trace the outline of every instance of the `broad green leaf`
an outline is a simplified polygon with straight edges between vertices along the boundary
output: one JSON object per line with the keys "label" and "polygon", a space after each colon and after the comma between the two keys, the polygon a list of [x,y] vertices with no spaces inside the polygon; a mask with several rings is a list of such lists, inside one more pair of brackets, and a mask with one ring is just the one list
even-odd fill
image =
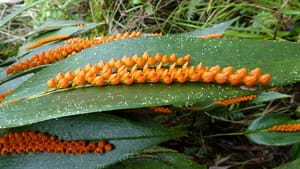
{"label": "broad green leaf", "polygon": [[277,92],[270,91],[268,92],[263,92],[260,94],[258,96],[254,101],[253,99],[253,103],[257,103],[269,101],[279,99],[288,98],[292,96],[290,95],[284,94]]}
{"label": "broad green leaf", "polygon": [[189,159],[184,155],[179,153],[171,152],[163,152],[159,153],[143,154],[137,155],[122,162],[116,164],[112,166],[108,167],[108,169],[121,169],[119,168],[126,169],[159,169],[157,168],[164,169],[205,169],[208,167],[201,165],[200,165],[193,161]]}
{"label": "broad green leaf", "polygon": [[[71,115],[100,111],[123,109],[164,105],[183,105],[223,98],[233,97],[241,95],[246,95],[258,92],[268,87],[279,86],[295,82],[299,80],[300,59],[298,56],[300,49],[296,43],[266,41],[262,40],[231,40],[225,39],[217,40],[182,37],[145,37],[140,38],[117,41],[89,48],[71,57],[56,63],[42,70],[25,82],[10,95],[6,99],[1,105],[0,116],[1,114],[0,125],[2,128],[28,124],[48,119]],[[45,84],[49,78],[53,77],[59,72],[65,72],[69,70],[74,70],[79,67],[83,67],[88,63],[97,63],[101,59],[108,61],[111,57],[120,58],[124,55],[142,54],[146,51],[153,55],[157,52],[168,54],[176,53],[179,57],[190,53],[192,57],[190,65],[195,65],[202,61],[205,66],[211,66],[219,64],[222,67],[230,65],[234,66],[235,68],[246,67],[250,69],[257,67],[261,67],[263,73],[270,73],[272,77],[271,85],[263,88],[259,86],[256,91],[252,91],[226,85],[198,83],[174,84],[169,85],[159,84],[136,84],[129,86],[122,85],[116,86],[78,88],[70,90],[63,90],[45,94],[46,89]]]}
{"label": "broad green leaf", "polygon": [[298,159],[293,161],[292,161],[285,164],[279,166],[273,169],[298,169],[300,165],[300,159]]}
{"label": "broad green leaf", "polygon": [[0,21],[0,27],[1,27],[11,20],[13,18],[24,11],[30,8],[35,6],[40,3],[44,2],[46,0],[39,0],[30,4],[17,9],[17,10],[6,16],[2,19]]}
{"label": "broad green leaf", "polygon": [[102,155],[95,155],[92,153],[84,155],[67,155],[63,154],[41,153],[19,154],[4,155],[0,156],[0,168],[11,169],[33,169],[37,168],[50,169],[56,168],[65,169],[83,169],[81,168],[89,169],[102,168],[128,158],[129,156],[140,152],[146,148],[160,143],[169,139],[184,135],[184,132],[164,128],[154,127],[149,127],[110,115],[98,113],[93,114],[68,117],[52,120],[51,120],[23,127],[4,130],[1,130],[1,133],[19,131],[33,131],[46,132],[52,135],[56,135],[59,139],[66,140],[83,140],[98,141],[99,139],[103,139],[114,145],[113,151],[105,153]]}
{"label": "broad green leaf", "polygon": [[291,120],[289,116],[285,114],[281,114],[279,115],[271,115],[263,117],[261,117],[253,121],[250,125],[247,130],[247,137],[252,141],[258,144],[271,145],[287,145],[296,143],[300,142],[300,137],[299,132],[269,132],[267,129],[275,125],[279,124],[283,124],[299,122],[300,121],[295,121]]}

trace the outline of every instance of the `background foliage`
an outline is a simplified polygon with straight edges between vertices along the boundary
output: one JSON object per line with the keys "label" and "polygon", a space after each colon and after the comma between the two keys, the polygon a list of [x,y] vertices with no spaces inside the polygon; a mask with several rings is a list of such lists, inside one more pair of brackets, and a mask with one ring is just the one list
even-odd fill
{"label": "background foliage", "polygon": [[[209,101],[193,104],[193,108],[173,107],[173,114],[167,116],[148,114],[149,110],[145,109],[137,109],[132,112],[111,112],[113,117],[107,118],[131,125],[124,125],[140,129],[128,138],[123,138],[127,144],[132,146],[140,141],[127,141],[147,137],[149,141],[137,148],[129,159],[110,167],[113,168],[125,167],[130,168],[145,166],[164,166],[168,168],[200,168],[199,164],[205,164],[204,168],[210,167],[235,168],[297,168],[299,161],[299,149],[297,133],[280,133],[272,134],[263,132],[269,125],[281,122],[293,122],[299,118],[299,83],[293,83],[299,81],[299,77],[295,75],[288,80],[284,79],[286,72],[280,72],[280,70],[290,71],[291,65],[296,67],[295,74],[299,73],[299,57],[295,55],[299,49],[295,43],[283,42],[278,44],[278,52],[272,51],[280,55],[286,46],[289,50],[284,53],[278,61],[286,59],[278,64],[276,60],[272,60],[271,55],[265,63],[278,70],[282,83],[272,84],[279,87],[276,94],[260,94],[257,102],[236,104],[229,107],[207,108]],[[89,32],[79,33],[83,37],[91,37],[140,30],[147,33],[161,32],[165,34],[172,34],[192,31],[205,28],[234,18],[239,17],[224,34],[225,38],[240,39],[244,38],[298,42],[300,29],[299,14],[300,4],[295,1],[286,0],[260,1],[219,1],[185,0],[181,1],[173,0],[152,0],[148,1],[136,0],[127,1],[119,0],[96,0],[40,1],[26,0],[25,4],[37,3],[23,12],[19,9],[23,4],[8,4],[0,3],[1,14],[0,39],[0,58],[1,65],[5,66],[22,54],[22,50],[18,51],[19,47],[49,30],[58,29],[51,21],[56,20],[72,20],[98,23]],[[43,156],[33,155],[23,157],[17,156],[1,156],[0,163],[3,168],[11,167],[15,160],[31,160],[37,158],[50,158],[45,153]],[[99,161],[111,159],[118,161],[127,157],[122,154],[115,156],[119,152],[117,148],[114,154],[97,157],[91,165],[106,166],[116,162],[112,160],[99,165]],[[19,130],[40,128],[39,130],[51,133],[51,129],[43,128],[47,123],[37,123],[32,126],[21,127]],[[186,130],[185,137],[181,131],[173,135],[167,128],[178,128]],[[69,26],[75,23],[58,23],[58,28],[65,27],[64,32],[70,32]],[[13,18],[6,21],[2,18],[14,12],[13,11],[22,12]],[[245,45],[253,43],[272,44],[272,42],[241,40]],[[63,160],[79,160],[72,156],[59,156]],[[1,108],[3,112],[13,110],[14,106]],[[167,140],[161,146],[169,148],[155,147],[149,147]],[[32,75],[29,74],[17,81],[21,83]],[[98,136],[114,141],[113,136]],[[155,131],[163,133],[164,137],[152,131],[155,125]],[[109,133],[114,127],[101,130]],[[4,133],[18,128],[0,130]],[[212,45],[219,43],[219,40],[211,40]],[[137,117],[136,112],[142,113],[144,117]],[[145,135],[139,131],[151,131]],[[122,142],[122,136],[114,142]],[[28,164],[27,168],[37,168]],[[122,45],[122,42],[118,42],[113,45]],[[0,87],[1,92],[8,88]],[[152,151],[141,152],[146,148]],[[94,126],[84,125],[87,129]],[[278,91],[287,95],[278,95]],[[270,145],[288,145],[279,147]],[[161,38],[156,41],[169,40]],[[40,72],[52,69],[49,67]],[[287,60],[288,56],[295,60]],[[60,136],[66,140],[68,136]],[[20,93],[27,90],[19,89]],[[201,45],[201,40],[195,40]],[[8,100],[14,97],[9,95]],[[227,50],[229,54],[234,51]],[[191,106],[188,102],[185,106]],[[80,135],[75,131],[74,135]],[[177,153],[169,149],[175,149]],[[59,64],[63,67],[64,62]],[[290,161],[290,163],[279,166]],[[239,62],[237,59],[232,62]],[[152,142],[151,138],[157,141]],[[110,44],[106,44],[108,49]],[[6,77],[1,75],[1,79]],[[82,57],[86,56],[83,52]],[[250,140],[249,142],[244,133]],[[51,29],[50,25],[54,25]]]}

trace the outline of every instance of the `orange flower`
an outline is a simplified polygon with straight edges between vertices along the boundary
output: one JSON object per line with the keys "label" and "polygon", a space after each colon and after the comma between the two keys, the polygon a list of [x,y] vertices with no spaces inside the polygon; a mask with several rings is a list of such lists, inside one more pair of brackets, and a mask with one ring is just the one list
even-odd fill
{"label": "orange flower", "polygon": [[219,100],[212,103],[214,105],[220,104],[226,106],[227,106],[238,103],[247,101],[254,100],[256,97],[256,95],[249,95],[247,96],[242,96],[234,98],[224,99]]}
{"label": "orange flower", "polygon": [[[207,83],[215,82],[219,84],[224,84],[228,83],[232,85],[239,85],[242,81],[246,86],[253,87],[257,82],[256,76],[260,74],[260,68],[256,68],[249,73],[252,75],[247,75],[247,68],[238,69],[233,75],[232,72],[233,68],[230,66],[221,69],[221,65],[217,65],[210,68],[204,67],[201,62],[196,66],[189,66],[190,55],[178,58],[174,52],[171,56],[159,54],[157,52],[153,58],[148,52],[144,52],[143,57],[136,54],[131,57],[125,55],[119,60],[112,58],[107,64],[104,60],[99,61],[97,65],[87,64],[84,69],[78,68],[73,73],[69,71],[65,74],[59,72],[54,79],[57,84],[53,85],[55,83],[51,79],[47,82],[47,86],[53,88],[65,88],[69,86],[68,84],[72,82],[72,86],[81,86],[87,84],[102,86],[106,84],[116,85],[121,83],[123,84],[130,85],[134,83],[144,83],[148,81],[152,83],[157,83],[161,82],[167,84],[177,81],[178,83],[195,82],[201,81]],[[263,85],[268,84],[271,78],[270,74],[259,75],[258,82]],[[35,59],[39,57],[40,56],[36,56]]]}
{"label": "orange flower", "polygon": [[243,82],[246,86],[251,87],[255,85],[256,83],[256,77],[254,76],[245,76],[245,79],[244,77]]}
{"label": "orange flower", "polygon": [[[111,36],[109,37],[104,37],[100,39],[95,38],[90,40],[88,39],[75,38],[71,39],[65,41],[65,45],[63,46],[59,46],[55,49],[49,49],[47,53],[46,54],[44,50],[39,54],[35,55],[31,58],[25,61],[21,62],[19,62],[10,66],[6,69],[6,73],[9,74],[14,73],[25,70],[26,69],[40,65],[48,64],[56,62],[57,60],[61,60],[74,54],[82,50],[90,47],[94,45],[100,44],[111,41],[118,40],[115,36]],[[131,34],[126,33],[120,36],[123,38],[131,38],[138,37],[142,34],[140,33],[135,32]],[[49,42],[49,39],[47,39],[42,42],[45,43]],[[58,38],[59,37],[54,37],[51,41],[56,38]],[[64,39],[62,38],[60,37],[60,39]],[[38,44],[40,45],[40,41]]]}
{"label": "orange flower", "polygon": [[300,123],[297,123],[293,124],[283,124],[275,125],[269,128],[268,127],[268,131],[273,132],[296,132],[300,131]]}
{"label": "orange flower", "polygon": [[[3,99],[4,101],[4,98],[10,94],[14,89],[11,89],[4,92],[5,93],[0,93],[0,103]],[[1,142],[0,141],[0,143],[1,143]]]}
{"label": "orange flower", "polygon": [[168,114],[172,113],[172,110],[170,108],[166,107],[158,107],[154,106],[149,108],[155,112],[159,113]]}
{"label": "orange flower", "polygon": [[261,75],[258,80],[261,85],[268,85],[271,79],[271,76],[268,72],[267,74]]}
{"label": "orange flower", "polygon": [[26,153],[43,152],[54,153],[77,154],[86,154],[92,152],[97,154],[112,151],[113,145],[106,142],[102,140],[99,140],[97,145],[93,142],[86,143],[85,141],[64,141],[58,140],[54,135],[48,136],[43,133],[31,131],[21,132],[9,133],[5,135],[0,137],[0,151],[2,155],[13,153]]}
{"label": "orange flower", "polygon": [[59,40],[65,39],[69,38],[69,35],[56,35],[58,36],[53,36],[47,37],[37,41],[30,45],[26,47],[26,50],[29,50],[40,46],[46,43]]}
{"label": "orange flower", "polygon": [[223,34],[219,33],[215,34],[211,34],[198,36],[200,38],[219,38],[223,36]]}

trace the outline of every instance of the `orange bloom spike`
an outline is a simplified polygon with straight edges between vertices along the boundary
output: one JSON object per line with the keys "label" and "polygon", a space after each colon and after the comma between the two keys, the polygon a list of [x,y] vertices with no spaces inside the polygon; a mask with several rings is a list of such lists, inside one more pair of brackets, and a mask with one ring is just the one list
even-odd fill
{"label": "orange bloom spike", "polygon": [[47,37],[37,41],[26,47],[26,50],[29,50],[40,46],[46,43],[54,41],[61,40],[69,38],[69,35],[59,35],[57,36],[53,36]]}
{"label": "orange bloom spike", "polygon": [[[9,133],[3,136],[0,136],[0,151],[2,155],[14,153],[28,153],[43,152],[54,153],[77,154],[85,154],[93,152],[96,154],[101,154],[105,152],[112,151],[113,145],[102,140],[99,140],[98,144],[98,148],[94,142],[87,143],[84,141],[64,141],[57,139],[57,137],[53,135],[49,136],[43,133],[31,131],[27,132],[21,132]],[[96,151],[94,150],[99,149]]]}
{"label": "orange bloom spike", "polygon": [[219,33],[215,34],[211,34],[198,36],[200,38],[206,38],[204,39],[209,38],[219,38],[223,36],[223,34]]}
{"label": "orange bloom spike", "polygon": [[298,123],[294,123],[296,124],[283,124],[275,125],[269,128],[268,129],[269,132],[296,132],[300,131],[300,124]]}
{"label": "orange bloom spike", "polygon": [[[172,54],[171,56],[165,55],[162,56],[160,53],[156,53],[155,57],[151,57],[146,51],[142,57],[139,57],[136,53],[133,57],[124,56],[119,60],[112,58],[107,65],[102,59],[97,65],[87,64],[84,69],[78,68],[73,73],[69,71],[65,74],[59,73],[55,76],[56,87],[61,88],[69,87],[70,82],[74,88],[74,86],[82,86],[86,84],[90,84],[98,86],[102,86],[106,84],[116,85],[121,83],[123,84],[130,85],[134,83],[144,83],[146,82],[171,84],[173,82],[183,83],[190,82],[197,82],[201,81],[206,83],[215,82],[221,84],[228,83],[232,85],[238,85],[242,82],[247,86],[251,87],[255,85],[257,80],[254,76],[248,75],[247,77],[247,69],[245,68],[238,69],[233,75],[231,66],[222,69],[219,65],[214,66],[210,68],[206,67],[203,67],[201,62],[196,66],[189,66],[190,55],[186,55],[185,57],[179,57],[176,61],[176,54]],[[260,84],[268,84],[270,80],[270,74],[260,75],[258,80]],[[260,67],[250,72],[252,74],[256,74],[252,72],[260,72]],[[185,62],[177,64],[180,59]],[[47,84],[47,86],[55,88],[53,85]],[[161,60],[157,66],[157,60]],[[166,65],[162,64],[173,63]],[[34,57],[38,58],[39,56]]]}
{"label": "orange bloom spike", "polygon": [[151,109],[151,110],[155,112],[164,114],[168,114],[172,113],[172,110],[170,108],[166,107],[158,107],[154,106],[149,108]]}
{"label": "orange bloom spike", "polygon": [[254,100],[256,97],[256,95],[250,95],[246,96],[242,96],[233,98],[225,99],[225,100],[223,99],[213,102],[213,105],[221,104],[222,105],[227,106],[238,103],[247,101]]}
{"label": "orange bloom spike", "polygon": [[[49,49],[46,53],[43,51],[39,54],[35,55],[27,61],[25,62],[19,62],[8,67],[6,71],[7,74],[15,73],[29,68],[41,65],[53,63],[57,61],[57,60],[61,60],[65,58],[75,54],[77,52],[95,45],[104,43],[116,40],[119,40],[114,36],[110,36],[112,37],[104,37],[100,39],[98,38],[91,39],[91,40],[87,39],[75,38],[68,40],[65,41],[65,45],[57,47],[56,49]],[[126,33],[121,37],[124,38],[132,38],[137,37],[141,35],[140,33],[133,33],[132,36],[128,36],[128,33]]]}

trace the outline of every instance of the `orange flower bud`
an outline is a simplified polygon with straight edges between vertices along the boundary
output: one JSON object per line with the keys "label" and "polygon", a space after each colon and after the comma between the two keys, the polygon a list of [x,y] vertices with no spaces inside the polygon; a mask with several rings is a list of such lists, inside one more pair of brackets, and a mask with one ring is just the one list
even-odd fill
{"label": "orange flower bud", "polygon": [[50,88],[56,88],[56,82],[54,78],[52,78],[48,80],[47,83],[47,87]]}
{"label": "orange flower bud", "polygon": [[256,68],[252,70],[249,72],[250,77],[251,76],[253,76],[257,79],[259,79],[259,78],[261,74],[261,69],[260,68]]}
{"label": "orange flower bud", "polygon": [[243,80],[243,82],[246,86],[251,87],[255,85],[256,83],[256,77],[252,76],[246,76]]}
{"label": "orange flower bud", "polygon": [[215,76],[215,81],[220,84],[223,84],[227,82],[227,78],[229,78],[225,75],[227,74],[221,73],[217,73]]}
{"label": "orange flower bud", "polygon": [[268,85],[269,84],[271,79],[271,76],[268,72],[267,74],[261,75],[258,80],[261,85]]}
{"label": "orange flower bud", "polygon": [[214,79],[214,73],[212,72],[203,72],[202,75],[202,80],[207,83],[209,83],[213,81]]}

